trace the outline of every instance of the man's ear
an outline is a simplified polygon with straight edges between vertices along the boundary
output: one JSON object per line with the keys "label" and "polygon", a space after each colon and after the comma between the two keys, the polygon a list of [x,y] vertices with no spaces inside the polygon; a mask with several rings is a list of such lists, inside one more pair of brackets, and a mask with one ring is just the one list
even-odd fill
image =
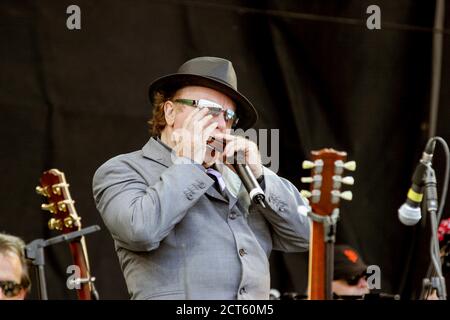
{"label": "man's ear", "polygon": [[166,101],[164,104],[164,114],[167,125],[172,126],[174,126],[173,125],[175,121],[176,111],[175,107],[176,108],[175,104],[171,101]]}

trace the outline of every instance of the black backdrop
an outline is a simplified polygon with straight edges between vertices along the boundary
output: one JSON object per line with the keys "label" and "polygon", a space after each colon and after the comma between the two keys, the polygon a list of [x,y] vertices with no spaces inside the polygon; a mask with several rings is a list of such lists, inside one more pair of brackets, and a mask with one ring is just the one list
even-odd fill
{"label": "black backdrop", "polygon": [[[180,64],[192,57],[206,55],[225,57],[232,60],[237,71],[240,90],[254,102],[261,113],[257,128],[280,128],[280,175],[289,179],[300,188],[301,162],[313,148],[331,147],[348,152],[349,158],[357,161],[353,202],[343,204],[338,229],[338,241],[351,244],[359,250],[367,263],[381,266],[382,291],[400,293],[407,299],[415,295],[428,260],[427,223],[408,228],[398,222],[396,210],[404,200],[411,174],[427,139],[429,105],[432,27],[434,16],[434,1],[280,1],[241,1],[237,0],[209,1],[55,1],[45,0],[13,1],[1,0],[0,5],[0,177],[0,230],[20,236],[26,241],[57,235],[46,228],[49,215],[40,211],[41,198],[33,192],[42,171],[54,167],[64,170],[84,226],[99,224],[104,230],[87,237],[92,268],[101,297],[105,299],[128,298],[127,293],[110,237],[95,208],[91,191],[91,179],[97,167],[112,156],[141,148],[148,138],[146,121],[152,111],[147,100],[147,86],[154,78],[175,71]],[[305,254],[282,254],[274,252],[272,257],[273,285],[281,291],[304,290],[307,274]],[[67,245],[61,244],[47,250],[47,273],[50,298],[75,298],[74,293],[65,290],[66,266],[71,263]],[[447,6],[439,116],[436,133],[449,141],[450,97],[450,43],[449,32],[450,6]],[[380,5],[382,17],[382,30],[369,31],[365,25],[366,9],[371,4]],[[81,31],[71,31],[66,28],[66,7],[76,3],[81,9]],[[442,182],[443,154],[437,150],[435,165]],[[30,297],[36,299],[36,285]]]}

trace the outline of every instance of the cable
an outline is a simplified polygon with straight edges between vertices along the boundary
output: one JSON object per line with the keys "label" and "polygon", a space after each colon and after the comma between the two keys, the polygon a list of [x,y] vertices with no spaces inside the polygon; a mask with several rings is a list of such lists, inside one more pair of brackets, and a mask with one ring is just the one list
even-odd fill
{"label": "cable", "polygon": [[[438,223],[441,219],[446,200],[447,195],[450,171],[450,150],[445,140],[440,137],[432,137],[427,144],[427,148],[437,140],[442,146],[444,151],[446,161],[445,166],[444,180],[441,193],[441,201],[437,212],[433,211],[430,212],[431,231],[430,250],[430,255],[431,261],[426,274],[426,279],[431,279],[437,276],[439,281],[443,278],[439,244],[437,234]],[[433,288],[430,286],[426,288],[422,287],[421,298],[427,299],[431,293]],[[441,283],[443,287],[441,293],[442,299],[446,299],[447,293],[446,295],[445,283]],[[427,170],[434,171],[430,163]]]}
{"label": "cable", "polygon": [[450,152],[449,147],[445,140],[441,137],[437,136],[432,138],[428,141],[427,146],[429,146],[433,141],[437,141],[440,142],[443,148],[446,160],[445,165],[444,182],[442,187],[441,196],[440,206],[439,207],[437,217],[437,223],[441,220],[444,207],[446,200],[448,189],[449,180],[450,172]]}

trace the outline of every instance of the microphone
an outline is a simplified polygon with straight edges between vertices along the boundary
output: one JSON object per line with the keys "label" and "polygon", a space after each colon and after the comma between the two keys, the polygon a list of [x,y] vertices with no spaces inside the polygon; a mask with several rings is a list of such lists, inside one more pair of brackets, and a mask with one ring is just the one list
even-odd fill
{"label": "microphone", "polygon": [[249,195],[252,202],[260,205],[264,208],[266,208],[265,203],[264,205],[265,196],[264,192],[257,181],[253,173],[247,164],[245,163],[244,158],[242,151],[237,151],[239,152],[235,152],[232,163],[232,165],[245,187]]}
{"label": "microphone", "polygon": [[[253,173],[247,164],[238,161],[238,153],[236,152],[233,157],[231,162],[230,162],[238,175],[245,187],[249,195],[252,202],[260,205],[264,208],[266,208],[265,203],[264,205],[265,196],[264,192],[257,181]],[[224,140],[219,140],[214,137],[210,137],[207,141],[207,146],[214,152],[216,151],[223,152],[226,144]],[[243,158],[240,156],[239,160]]]}
{"label": "microphone", "polygon": [[398,209],[398,217],[401,222],[405,225],[410,226],[415,225],[421,218],[421,211],[420,206],[423,198],[424,176],[427,169],[427,166],[431,165],[432,160],[435,146],[435,141],[428,142],[421,159],[415,170],[411,180],[412,180],[412,184],[407,194],[406,202]]}
{"label": "microphone", "polygon": [[236,163],[236,156],[233,166],[246,189],[249,194],[250,198],[253,203],[260,204],[263,208],[267,208],[264,203],[265,197],[264,191],[261,188],[254,175],[250,169],[247,164]]}

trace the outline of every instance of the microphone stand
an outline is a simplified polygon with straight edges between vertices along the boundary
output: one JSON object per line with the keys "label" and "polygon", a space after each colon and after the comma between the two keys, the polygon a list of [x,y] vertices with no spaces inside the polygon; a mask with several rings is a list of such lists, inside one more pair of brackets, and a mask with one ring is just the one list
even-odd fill
{"label": "microphone stand", "polygon": [[46,240],[42,239],[38,239],[34,240],[25,246],[25,255],[27,259],[31,260],[32,264],[36,267],[36,272],[38,284],[38,294],[39,300],[48,300],[45,275],[45,271],[44,269],[45,265],[44,248],[48,246],[60,243],[65,241],[69,241],[100,230],[100,228],[98,225],[94,225],[83,229],[58,236]]}
{"label": "microphone stand", "polygon": [[426,202],[426,208],[430,215],[431,228],[430,255],[435,275],[430,278],[423,278],[423,292],[429,291],[427,289],[436,290],[438,298],[441,300],[446,300],[447,298],[445,279],[442,272],[442,265],[440,257],[439,241],[437,234],[437,213],[438,209],[437,184],[434,170],[431,165],[427,165],[427,169],[425,173],[424,183]]}

